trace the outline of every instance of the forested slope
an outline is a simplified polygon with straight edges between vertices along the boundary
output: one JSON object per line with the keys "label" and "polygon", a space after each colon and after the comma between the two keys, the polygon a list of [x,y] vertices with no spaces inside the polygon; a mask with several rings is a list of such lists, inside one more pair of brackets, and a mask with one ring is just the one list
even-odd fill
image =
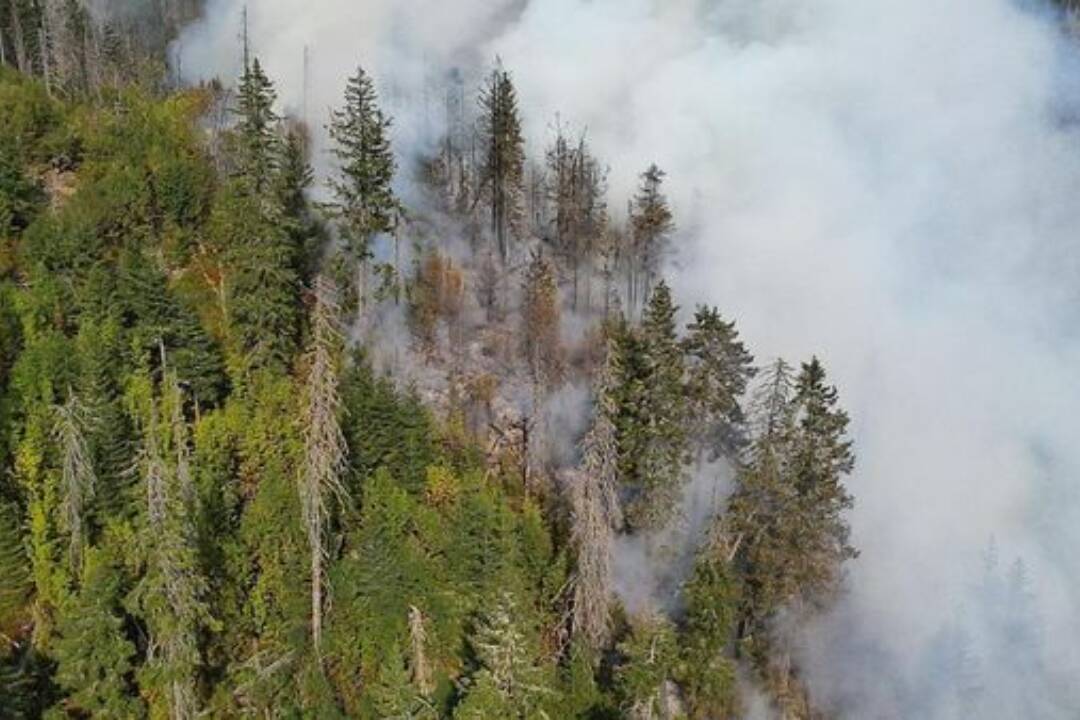
{"label": "forested slope", "polygon": [[[396,156],[372,80],[361,70],[350,80],[328,130],[334,151],[330,177],[316,188],[306,126],[278,115],[273,84],[251,57],[234,91],[214,86],[167,91],[168,83],[102,75],[61,84],[0,68],[0,658],[0,714],[13,717],[657,717],[732,718],[743,712],[743,688],[757,686],[789,717],[816,717],[793,655],[791,626],[830,607],[852,549],[844,514],[853,502],[843,483],[855,463],[845,414],[820,362],[757,361],[715,307],[682,313],[663,277],[676,226],[657,166],[646,168],[625,219],[609,214],[603,166],[582,138],[561,132],[547,152],[526,155],[511,73],[497,66],[483,83],[469,143],[449,131],[437,154],[419,159]],[[665,598],[632,599],[622,591],[615,555],[626,541],[644,546],[640,559],[665,575]],[[688,489],[703,483],[730,491],[705,508],[703,527],[688,527]],[[394,192],[403,175],[421,189],[407,205]]]}

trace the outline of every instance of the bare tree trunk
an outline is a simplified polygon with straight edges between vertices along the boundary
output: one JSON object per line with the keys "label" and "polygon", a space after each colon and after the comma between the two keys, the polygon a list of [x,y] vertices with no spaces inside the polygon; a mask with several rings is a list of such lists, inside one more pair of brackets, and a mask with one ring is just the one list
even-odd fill
{"label": "bare tree trunk", "polygon": [[18,70],[24,74],[28,73],[27,56],[24,31],[22,25],[22,21],[16,2],[11,2],[10,6],[14,51]]}

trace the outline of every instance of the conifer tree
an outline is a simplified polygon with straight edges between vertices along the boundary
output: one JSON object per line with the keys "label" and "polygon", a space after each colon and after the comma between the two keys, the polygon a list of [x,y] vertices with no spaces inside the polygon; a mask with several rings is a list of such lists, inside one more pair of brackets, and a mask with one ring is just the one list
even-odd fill
{"label": "conifer tree", "polygon": [[208,586],[201,569],[193,519],[196,515],[195,492],[192,481],[188,429],[184,416],[183,395],[176,377],[169,371],[164,378],[164,394],[160,400],[150,397],[141,461],[147,506],[144,543],[148,551],[146,573],[135,590],[132,600],[146,623],[149,635],[146,665],[140,670],[140,684],[155,687],[158,691],[157,698],[173,720],[191,720],[199,713],[198,676],[203,663],[199,635],[214,623],[207,602]]}
{"label": "conifer tree", "polygon": [[670,237],[674,229],[673,217],[666,198],[661,189],[665,173],[653,163],[641,176],[641,185],[632,203],[630,220],[631,228],[632,253],[629,258],[627,300],[632,312],[637,305],[639,298],[650,298],[653,286],[660,272],[662,262],[669,248]]}
{"label": "conifer tree", "polygon": [[312,637],[316,654],[320,651],[323,624],[325,571],[324,566],[327,556],[326,537],[333,498],[344,501],[347,495],[341,478],[346,466],[346,442],[340,426],[341,402],[338,386],[338,356],[341,339],[340,335],[336,291],[331,281],[324,276],[318,276],[314,289],[315,303],[312,320],[313,333],[312,346],[309,352],[304,424],[305,448],[305,462],[299,485],[303,519],[310,549]]}
{"label": "conifer tree", "polygon": [[503,591],[497,598],[493,606],[485,612],[470,638],[470,644],[476,656],[479,668],[471,677],[469,689],[462,704],[455,712],[454,718],[479,718],[485,712],[500,710],[515,718],[547,717],[542,708],[556,695],[548,670],[538,664],[535,643],[521,626],[517,603],[510,591]]}
{"label": "conifer tree", "polygon": [[72,392],[65,404],[54,407],[56,422],[53,433],[62,453],[61,473],[62,493],[61,510],[69,537],[68,554],[72,576],[77,577],[80,573],[83,550],[87,540],[89,513],[94,499],[97,483],[96,475],[84,432],[90,421],[85,407]]}
{"label": "conifer tree", "polygon": [[125,635],[122,617],[118,614],[120,595],[120,576],[112,562],[101,550],[92,547],[87,550],[78,593],[67,602],[60,614],[54,651],[58,666],[56,681],[70,693],[62,704],[67,714],[82,714],[104,718],[135,718],[142,715],[141,703],[135,698],[129,683],[129,675],[134,668],[135,647]]}
{"label": "conifer tree", "polygon": [[731,716],[736,712],[735,665],[727,653],[733,639],[738,607],[737,580],[726,554],[727,546],[714,538],[699,551],[691,577],[682,590],[686,610],[680,633],[680,656],[677,677],[685,693],[690,717],[702,719]]}
{"label": "conifer tree", "polygon": [[483,147],[482,184],[489,196],[491,208],[491,225],[497,254],[505,267],[511,256],[511,240],[520,240],[523,233],[525,166],[524,144],[515,88],[510,75],[500,64],[492,71],[481,92],[479,101],[481,113],[480,125]]}
{"label": "conifer tree", "polygon": [[260,197],[272,190],[280,156],[279,117],[274,110],[276,94],[273,84],[264,72],[257,57],[245,63],[238,90],[237,105],[234,112],[238,117],[235,175],[243,181],[248,191]]}
{"label": "conifer tree", "polygon": [[656,614],[650,614],[633,620],[630,634],[618,647],[620,661],[615,670],[615,680],[625,717],[635,720],[651,720],[669,717],[668,689],[677,657],[677,640],[674,629],[668,620]]}
{"label": "conifer tree", "polygon": [[292,127],[287,131],[282,147],[282,152],[277,180],[279,201],[293,255],[291,259],[301,281],[307,281],[310,277],[322,230],[314,216],[306,193],[314,181],[314,174],[307,158],[307,140],[301,127]]}
{"label": "conifer tree", "polygon": [[331,207],[338,220],[341,233],[352,256],[358,264],[359,312],[363,311],[365,300],[365,275],[371,255],[371,243],[376,235],[393,231],[402,208],[391,187],[396,167],[390,143],[389,133],[392,122],[379,107],[373,79],[359,66],[356,74],[349,79],[346,86],[343,106],[332,112],[329,127],[330,138],[336,143],[333,152],[338,164],[337,175],[329,184],[336,200]]}
{"label": "conifer tree", "polygon": [[557,284],[552,263],[539,252],[534,252],[527,269],[524,282],[522,306],[523,319],[522,348],[534,387],[546,391],[558,383],[562,373],[560,326],[560,313]]}
{"label": "conifer tree", "polygon": [[843,484],[843,478],[852,472],[855,460],[851,440],[847,438],[848,415],[838,406],[838,392],[835,387],[827,384],[825,370],[816,357],[803,364],[796,383],[795,398],[797,430],[794,442],[793,478],[800,497],[804,530],[803,552],[807,555],[807,576],[800,585],[808,596],[829,591],[838,578],[840,565],[858,554],[849,542],[850,531],[843,513],[852,507],[854,501]]}
{"label": "conifer tree", "polygon": [[22,522],[17,507],[8,502],[0,502],[0,628],[9,628],[16,617],[23,612],[33,586],[22,534]]}
{"label": "conifer tree", "polygon": [[698,455],[707,452],[709,461],[724,457],[737,461],[746,441],[745,417],[740,401],[756,371],[753,365],[753,358],[740,340],[734,322],[724,322],[716,308],[699,306],[682,344],[687,361],[686,395],[690,416],[694,418],[692,436]]}
{"label": "conifer tree", "polygon": [[683,393],[684,364],[675,329],[675,314],[677,310],[666,282],[660,282],[651,295],[641,329],[640,347],[642,376],[632,400],[637,415],[623,433],[629,435],[629,447],[620,449],[621,455],[629,451],[637,453],[633,475],[623,476],[632,494],[626,507],[626,519],[632,529],[656,529],[665,526],[675,515],[685,475],[683,468],[687,447],[686,423],[687,419]]}
{"label": "conifer tree", "polygon": [[594,651],[601,649],[608,639],[611,627],[610,605],[613,582],[612,549],[615,528],[622,522],[616,491],[618,480],[618,451],[616,430],[613,419],[617,410],[615,395],[620,374],[618,352],[614,342],[609,339],[605,360],[595,382],[593,421],[582,445],[583,456],[581,471],[570,478],[571,539],[577,554],[573,585],[573,613],[571,624],[574,634]]}

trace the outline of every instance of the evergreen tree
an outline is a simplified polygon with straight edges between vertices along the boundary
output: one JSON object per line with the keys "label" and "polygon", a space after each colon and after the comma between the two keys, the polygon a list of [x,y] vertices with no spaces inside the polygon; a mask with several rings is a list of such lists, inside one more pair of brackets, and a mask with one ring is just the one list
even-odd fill
{"label": "evergreen tree", "polygon": [[129,677],[134,668],[135,647],[125,636],[122,617],[118,614],[120,595],[120,575],[110,559],[98,548],[88,548],[78,593],[62,609],[58,623],[58,637],[53,649],[58,663],[56,681],[69,693],[61,705],[68,714],[81,714],[117,720],[140,717],[144,711],[130,686]]}
{"label": "evergreen tree", "polygon": [[674,629],[669,621],[657,615],[649,615],[635,619],[630,634],[618,647],[620,659],[615,669],[615,680],[624,716],[633,720],[647,720],[670,717],[669,694],[672,672],[677,659],[677,641]]}
{"label": "evergreen tree", "polygon": [[22,535],[22,525],[18,509],[11,503],[5,501],[0,504],[0,632],[8,632],[16,623],[25,609],[33,586],[28,567],[28,561]]}
{"label": "evergreen tree", "polygon": [[307,192],[314,181],[314,174],[307,160],[308,142],[300,126],[289,129],[285,136],[277,179],[279,201],[289,240],[289,245],[293,253],[292,264],[302,282],[308,281],[313,273],[320,244],[323,239],[323,229],[316,219],[307,197]]}
{"label": "evergreen tree", "polygon": [[339,221],[339,228],[351,254],[359,265],[358,286],[359,301],[358,310],[362,312],[366,303],[365,278],[368,262],[372,256],[371,244],[376,235],[393,231],[402,208],[391,187],[396,167],[390,144],[391,121],[378,106],[374,83],[361,66],[347,82],[343,107],[332,112],[328,131],[335,144],[333,153],[338,162],[337,176],[329,183],[335,199],[332,209]]}
{"label": "evergreen tree", "polygon": [[525,164],[524,145],[515,89],[509,73],[499,65],[491,73],[480,95],[480,128],[483,145],[482,183],[488,194],[491,206],[491,225],[497,253],[504,266],[508,263],[511,253],[511,239],[520,240],[523,233],[524,170]]}
{"label": "evergreen tree", "polygon": [[547,717],[544,707],[553,700],[556,692],[549,671],[538,663],[535,642],[521,626],[517,610],[517,602],[509,592],[503,592],[483,615],[470,638],[470,645],[476,657],[478,668],[469,678],[470,683],[463,702],[455,711],[454,718],[480,718],[484,712],[503,711],[505,716],[523,720]]}
{"label": "evergreen tree", "polygon": [[803,525],[802,551],[806,556],[806,576],[799,585],[807,596],[829,591],[838,579],[840,564],[858,555],[849,542],[850,531],[843,513],[852,507],[854,501],[843,484],[843,478],[853,471],[855,461],[851,442],[846,436],[848,416],[838,405],[838,393],[835,387],[827,384],[825,371],[817,357],[803,364],[797,380],[794,399],[797,427],[793,449],[793,479],[800,498],[800,520]]}
{"label": "evergreen tree", "polygon": [[624,435],[629,434],[630,446],[620,448],[621,454],[636,452],[632,474],[623,473],[624,483],[629,482],[630,495],[626,507],[626,519],[632,529],[655,529],[665,526],[674,516],[684,480],[683,467],[687,449],[686,410],[683,395],[683,356],[675,333],[675,314],[677,310],[666,282],[661,282],[653,292],[641,327],[640,362],[641,380],[636,389],[637,418],[626,427]]}
{"label": "evergreen tree", "polygon": [[276,92],[272,83],[263,71],[260,61],[256,58],[245,63],[237,94],[237,105],[233,112],[240,118],[236,129],[235,168],[234,175],[242,181],[246,190],[258,197],[266,196],[273,190],[280,159],[279,117],[274,110]]}
{"label": "evergreen tree", "polygon": [[311,556],[311,587],[312,639],[317,654],[320,649],[323,622],[324,565],[327,555],[326,537],[332,498],[345,501],[346,493],[341,478],[346,466],[346,442],[340,426],[341,401],[338,388],[337,356],[340,337],[336,290],[325,276],[316,278],[315,303],[312,320],[313,339],[308,361],[306,414],[304,419],[305,437],[305,463],[303,475],[299,480],[299,492]]}
{"label": "evergreen tree", "polygon": [[734,322],[724,322],[716,308],[699,306],[695,313],[694,321],[687,326],[688,333],[681,344],[687,359],[686,397],[689,407],[689,416],[694,418],[692,436],[700,460],[701,453],[706,452],[709,461],[723,457],[736,462],[746,442],[746,420],[740,401],[756,371],[753,365],[753,358],[739,339]]}
{"label": "evergreen tree", "polygon": [[691,576],[682,591],[686,609],[680,633],[680,658],[676,675],[684,691],[690,717],[702,719],[732,716],[736,710],[735,665],[727,653],[733,639],[738,606],[737,582],[722,543],[710,542],[699,553]]}
{"label": "evergreen tree", "polygon": [[188,720],[197,716],[200,708],[198,677],[203,664],[200,646],[200,634],[214,623],[207,602],[208,587],[200,566],[194,523],[195,492],[192,481],[188,432],[183,405],[183,395],[175,376],[170,373],[164,379],[164,394],[160,400],[148,394],[148,384],[144,386],[142,402],[147,406],[141,464],[147,508],[145,534],[142,540],[147,550],[146,572],[133,594],[131,603],[146,623],[149,637],[146,663],[139,671],[140,686],[154,688],[154,712],[166,712],[175,720]]}

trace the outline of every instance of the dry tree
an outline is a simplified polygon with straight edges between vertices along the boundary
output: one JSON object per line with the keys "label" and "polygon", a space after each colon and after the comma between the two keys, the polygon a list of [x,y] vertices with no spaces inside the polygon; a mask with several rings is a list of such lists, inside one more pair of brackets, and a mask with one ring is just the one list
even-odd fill
{"label": "dry tree", "polygon": [[341,343],[340,318],[336,288],[332,280],[321,274],[316,278],[314,288],[315,304],[312,316],[312,345],[308,353],[307,395],[304,419],[305,463],[298,479],[304,525],[310,546],[312,623],[313,642],[317,655],[321,644],[325,575],[324,565],[327,557],[325,537],[330,516],[331,499],[346,500],[346,491],[340,477],[345,468],[347,448],[340,424],[342,405],[338,385],[338,354]]}
{"label": "dry tree", "polygon": [[84,432],[90,421],[87,410],[74,393],[69,392],[68,400],[62,405],[54,406],[55,423],[53,429],[53,437],[60,446],[62,454],[61,480],[63,497],[61,508],[69,535],[69,558],[72,575],[78,576],[85,542],[87,509],[94,497],[97,483],[94,469]]}
{"label": "dry tree", "polygon": [[614,343],[609,340],[605,362],[595,382],[595,410],[593,422],[582,444],[583,458],[581,470],[571,475],[569,487],[572,512],[571,538],[577,554],[573,585],[572,632],[594,649],[602,647],[610,637],[610,601],[613,580],[612,551],[615,529],[622,521],[616,490],[618,478],[616,432],[612,419],[615,413],[613,394],[618,382],[618,357]]}

